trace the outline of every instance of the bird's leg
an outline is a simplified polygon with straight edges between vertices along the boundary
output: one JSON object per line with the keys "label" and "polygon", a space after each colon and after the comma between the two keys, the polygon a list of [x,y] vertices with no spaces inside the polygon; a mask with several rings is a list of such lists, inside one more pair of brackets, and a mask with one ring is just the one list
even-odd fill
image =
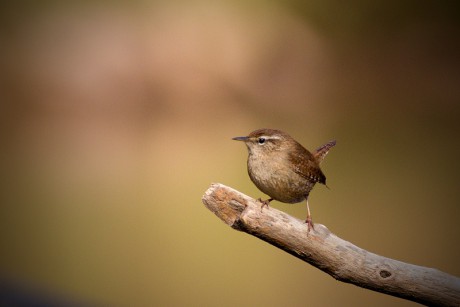
{"label": "bird's leg", "polygon": [[270,198],[266,200],[263,200],[260,198],[257,200],[262,203],[261,208],[261,212],[263,208],[263,207],[267,206],[265,207],[269,208],[269,203],[274,199]]}
{"label": "bird's leg", "polygon": [[314,224],[313,224],[310,212],[308,201],[308,197],[306,198],[307,206],[307,215],[306,222],[308,225],[308,231],[309,233],[311,228],[312,229],[314,230]]}

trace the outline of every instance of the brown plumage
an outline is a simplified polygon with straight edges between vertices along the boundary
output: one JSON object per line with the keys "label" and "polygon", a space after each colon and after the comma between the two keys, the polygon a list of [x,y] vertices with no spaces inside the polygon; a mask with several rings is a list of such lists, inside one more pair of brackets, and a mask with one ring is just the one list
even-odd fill
{"label": "brown plumage", "polygon": [[307,200],[307,217],[308,229],[313,228],[308,202],[308,197],[310,192],[316,183],[326,184],[326,177],[320,168],[320,164],[331,148],[337,143],[332,141],[320,147],[312,154],[285,132],[273,129],[260,129],[252,132],[247,136],[243,137],[235,137],[233,140],[244,141],[248,149],[249,154],[247,163],[249,176],[258,189],[271,197],[268,200],[262,201],[262,207],[267,206],[272,200],[276,200],[287,203],[296,203]]}

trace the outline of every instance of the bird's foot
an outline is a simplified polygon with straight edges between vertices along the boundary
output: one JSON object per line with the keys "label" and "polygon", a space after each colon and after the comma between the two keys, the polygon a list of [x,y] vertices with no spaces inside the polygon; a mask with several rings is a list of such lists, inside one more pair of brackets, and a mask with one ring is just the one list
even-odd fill
{"label": "bird's foot", "polygon": [[262,211],[264,207],[270,208],[269,207],[269,203],[273,200],[271,199],[263,200],[260,198],[258,198],[257,201],[261,202],[262,206],[261,204],[261,211]]}
{"label": "bird's foot", "polygon": [[305,222],[308,224],[308,231],[309,233],[312,228],[314,231],[314,225],[310,216],[308,216]]}

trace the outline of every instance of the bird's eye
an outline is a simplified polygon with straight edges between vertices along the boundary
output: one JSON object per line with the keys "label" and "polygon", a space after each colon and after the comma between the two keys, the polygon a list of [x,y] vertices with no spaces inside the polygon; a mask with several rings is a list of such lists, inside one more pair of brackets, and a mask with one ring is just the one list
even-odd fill
{"label": "bird's eye", "polygon": [[261,137],[259,138],[258,139],[258,143],[260,144],[264,144],[266,140],[265,138]]}

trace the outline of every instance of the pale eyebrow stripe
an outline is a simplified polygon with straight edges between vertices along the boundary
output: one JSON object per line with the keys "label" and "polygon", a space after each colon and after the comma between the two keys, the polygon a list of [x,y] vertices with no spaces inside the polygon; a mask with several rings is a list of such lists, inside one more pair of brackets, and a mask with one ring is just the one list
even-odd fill
{"label": "pale eyebrow stripe", "polygon": [[278,136],[260,136],[266,139],[278,139],[276,140],[282,139]]}

